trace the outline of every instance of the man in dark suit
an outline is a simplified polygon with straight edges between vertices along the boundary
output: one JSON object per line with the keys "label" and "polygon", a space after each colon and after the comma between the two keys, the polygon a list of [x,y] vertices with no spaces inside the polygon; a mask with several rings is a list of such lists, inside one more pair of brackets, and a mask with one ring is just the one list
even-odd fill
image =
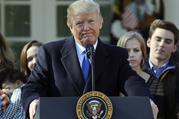
{"label": "man in dark suit", "polygon": [[94,57],[95,65],[95,78],[96,90],[102,92],[108,96],[118,96],[120,92],[130,96],[150,96],[149,90],[145,84],[144,80],[140,79],[134,71],[129,67],[127,60],[127,51],[121,48],[114,46],[112,46],[102,43],[99,37],[100,30],[102,27],[103,20],[100,11],[99,5],[95,2],[91,0],[77,0],[70,5],[67,11],[67,23],[73,35],[72,37],[59,41],[49,43],[42,46],[39,50],[36,63],[30,76],[28,82],[24,88],[22,93],[23,100],[23,104],[27,112],[29,109],[29,115],[31,119],[32,119],[35,114],[36,108],[38,101],[39,97],[47,96],[51,97],[64,96],[81,96],[85,93],[91,90],[91,76],[89,72],[87,80],[83,76],[83,59],[86,57],[85,48],[87,44],[93,44],[96,53]]}

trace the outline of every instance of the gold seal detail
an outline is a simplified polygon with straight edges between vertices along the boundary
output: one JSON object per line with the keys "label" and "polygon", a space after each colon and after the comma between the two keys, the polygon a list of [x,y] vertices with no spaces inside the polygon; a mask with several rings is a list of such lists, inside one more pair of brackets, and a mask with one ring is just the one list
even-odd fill
{"label": "gold seal detail", "polygon": [[76,114],[77,112],[78,119],[111,119],[113,110],[113,107],[111,102],[109,98],[104,94],[100,92],[96,91],[93,91],[89,92],[81,96],[77,103],[76,110]]}

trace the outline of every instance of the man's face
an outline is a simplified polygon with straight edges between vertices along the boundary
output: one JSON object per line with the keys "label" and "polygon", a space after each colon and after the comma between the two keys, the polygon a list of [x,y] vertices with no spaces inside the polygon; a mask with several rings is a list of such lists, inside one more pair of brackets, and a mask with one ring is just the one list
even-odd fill
{"label": "man's face", "polygon": [[152,36],[148,39],[147,44],[147,45],[150,49],[150,53],[149,57],[153,64],[154,62],[154,65],[156,61],[159,62],[163,63],[163,64],[168,61],[172,53],[176,51],[177,46],[174,43],[174,35],[171,31],[160,28],[157,28],[154,32]]}
{"label": "man's face", "polygon": [[85,47],[88,44],[95,44],[99,36],[100,29],[102,28],[102,20],[101,20],[96,12],[96,11],[92,12],[86,13],[76,15],[72,17],[72,22],[70,28],[71,31],[74,36],[76,42],[77,42],[81,45]]}

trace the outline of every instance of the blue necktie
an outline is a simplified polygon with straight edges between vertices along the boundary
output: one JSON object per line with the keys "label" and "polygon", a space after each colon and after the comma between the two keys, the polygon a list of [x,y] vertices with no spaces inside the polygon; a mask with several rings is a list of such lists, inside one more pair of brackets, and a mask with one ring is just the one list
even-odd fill
{"label": "blue necktie", "polygon": [[90,68],[90,63],[85,53],[82,64],[82,68],[83,76],[86,83],[87,81]]}

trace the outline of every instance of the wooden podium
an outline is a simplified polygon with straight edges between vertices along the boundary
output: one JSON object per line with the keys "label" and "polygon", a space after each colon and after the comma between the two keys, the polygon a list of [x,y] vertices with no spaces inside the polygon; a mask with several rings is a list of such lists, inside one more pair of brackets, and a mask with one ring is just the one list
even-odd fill
{"label": "wooden podium", "polygon": [[[153,119],[153,116],[151,107],[150,103],[149,98],[145,97],[137,97],[134,96],[130,97],[109,97],[113,105],[113,112],[112,119]],[[76,110],[76,105],[79,98],[80,97],[41,97],[40,100],[40,102],[37,109],[37,114],[35,118],[38,119],[77,119]]]}

